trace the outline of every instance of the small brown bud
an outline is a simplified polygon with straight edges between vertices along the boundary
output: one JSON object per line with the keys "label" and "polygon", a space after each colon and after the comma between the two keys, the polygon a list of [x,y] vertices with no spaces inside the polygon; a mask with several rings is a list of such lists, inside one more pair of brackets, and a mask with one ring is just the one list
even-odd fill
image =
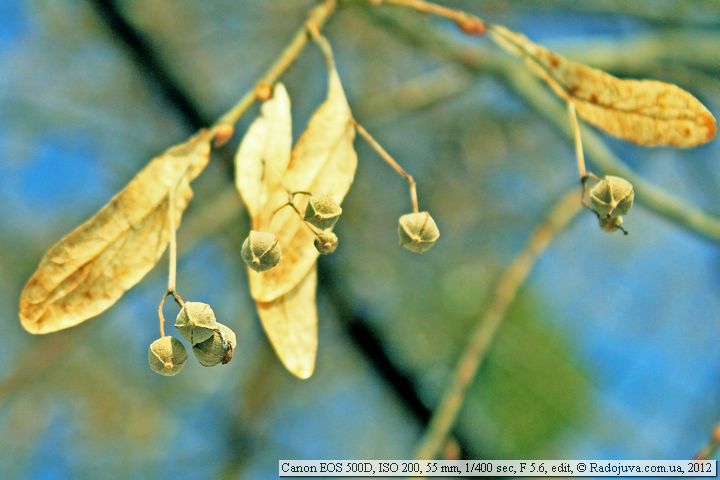
{"label": "small brown bud", "polygon": [[325,230],[333,227],[342,213],[342,209],[330,195],[317,198],[312,196],[308,201],[304,216],[304,220],[310,223],[316,227]]}
{"label": "small brown bud", "polygon": [[314,242],[314,244],[319,253],[325,255],[333,253],[337,248],[339,241],[337,235],[330,231],[323,231],[319,233]]}
{"label": "small brown bud", "polygon": [[185,302],[176,319],[175,327],[181,335],[193,345],[204,341],[211,337],[217,325],[215,314],[209,304],[198,302]]}
{"label": "small brown bud", "polygon": [[241,254],[244,261],[250,268],[258,272],[262,272],[272,268],[280,261],[282,255],[280,245],[276,235],[270,232],[263,232],[252,230],[242,245]]}
{"label": "small brown bud", "polygon": [[227,124],[222,124],[215,127],[214,146],[219,147],[223,145],[233,136],[234,130],[233,125]]}
{"label": "small brown bud", "polygon": [[232,358],[234,350],[236,346],[236,335],[230,328],[222,324],[218,323],[212,337],[201,343],[193,346],[193,352],[201,365],[208,367],[214,366],[221,363],[225,364],[229,363]]}
{"label": "small brown bud", "polygon": [[460,30],[469,35],[484,35],[486,32],[485,24],[482,20],[475,18],[468,18],[457,22],[457,25]]}
{"label": "small brown bud", "polygon": [[188,356],[184,345],[178,340],[171,336],[165,336],[156,340],[149,346],[148,353],[148,361],[152,370],[159,374],[166,376],[174,376],[183,368]]}
{"label": "small brown bud", "polygon": [[272,94],[272,85],[266,82],[259,82],[256,86],[255,93],[257,100],[262,101],[266,101],[271,98]]}
{"label": "small brown bud", "polygon": [[402,215],[399,219],[398,232],[400,245],[409,250],[416,253],[422,253],[431,248],[440,237],[440,232],[435,222],[427,211]]}

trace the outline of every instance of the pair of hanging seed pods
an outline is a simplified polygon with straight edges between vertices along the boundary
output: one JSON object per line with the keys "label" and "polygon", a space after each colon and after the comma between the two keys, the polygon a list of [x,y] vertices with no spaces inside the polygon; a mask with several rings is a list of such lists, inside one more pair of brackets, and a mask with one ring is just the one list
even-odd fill
{"label": "pair of hanging seed pods", "polygon": [[[309,224],[315,235],[314,245],[320,254],[324,255],[333,253],[338,247],[338,237],[331,230],[342,214],[342,209],[332,197],[326,196],[317,198],[311,196],[301,220]],[[424,211],[407,214],[400,217],[398,228],[399,241],[401,246],[415,253],[423,253],[433,246],[440,236],[438,227],[429,213]],[[276,235],[270,232],[264,232],[252,230],[243,243],[241,254],[242,258],[249,267],[258,272],[269,270],[279,263],[282,257],[281,247]]]}
{"label": "pair of hanging seed pods", "polygon": [[[338,237],[330,230],[338,220],[342,213],[342,208],[329,196],[316,198],[311,196],[301,219],[309,225],[315,236],[314,245],[320,254],[331,254],[336,250],[338,243]],[[242,245],[241,255],[245,263],[252,269],[258,272],[269,270],[278,264],[282,257],[282,249],[275,233],[252,230]],[[295,208],[291,201],[286,205]]]}
{"label": "pair of hanging seed pods", "polygon": [[[199,302],[185,302],[176,319],[175,327],[182,336],[191,343],[194,355],[202,366],[211,367],[220,364],[227,364],[232,358],[236,343],[236,335],[230,328],[216,321],[215,315],[210,305]],[[157,373],[167,376],[175,376],[184,366],[188,357],[185,347],[178,339],[172,336],[164,336],[154,341],[150,346],[148,352],[148,358],[151,369]]]}

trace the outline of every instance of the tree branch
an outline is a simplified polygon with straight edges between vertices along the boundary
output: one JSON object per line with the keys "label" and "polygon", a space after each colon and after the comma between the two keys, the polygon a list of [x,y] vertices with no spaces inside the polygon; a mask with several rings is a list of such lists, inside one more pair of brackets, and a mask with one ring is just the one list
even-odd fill
{"label": "tree branch", "polygon": [[[563,105],[552,93],[525,69],[521,62],[504,56],[489,54],[460,46],[432,28],[420,22],[414,22],[410,19],[382,14],[372,9],[366,9],[373,19],[400,33],[398,37],[442,57],[453,61],[474,73],[491,73],[501,77],[534,109],[551,121],[563,134],[572,140],[572,132],[567,120],[567,114]],[[614,174],[625,178],[632,183],[635,188],[637,202],[643,205],[656,214],[690,231],[716,242],[720,241],[720,219],[712,215],[638,176],[632,169],[613,153],[601,138],[593,131],[586,127],[581,127],[586,155],[606,174]]]}
{"label": "tree branch", "polygon": [[256,87],[249,91],[232,107],[216,121],[215,125],[234,125],[239,119],[254,103],[260,97],[264,96],[263,91],[272,86],[295,61],[306,46],[310,37],[310,31],[320,31],[336,9],[336,0],[324,0],[309,12],[307,20],[297,31],[290,42],[277,59],[260,78]]}
{"label": "tree branch", "polygon": [[478,322],[456,366],[450,382],[430,421],[427,429],[416,451],[416,459],[432,459],[444,444],[455,422],[469,387],[484,359],[489,347],[500,327],[512,302],[540,256],[560,231],[564,229],[582,208],[579,191],[574,187],[557,202],[541,225],[533,232],[524,248],[507,267],[501,276],[493,295],[490,305]]}

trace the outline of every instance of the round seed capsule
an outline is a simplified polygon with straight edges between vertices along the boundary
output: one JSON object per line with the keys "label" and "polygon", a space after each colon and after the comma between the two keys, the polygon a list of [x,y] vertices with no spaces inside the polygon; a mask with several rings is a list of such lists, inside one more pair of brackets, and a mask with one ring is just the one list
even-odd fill
{"label": "round seed capsule", "polygon": [[216,317],[210,305],[200,302],[186,302],[177,316],[175,326],[181,335],[193,345],[204,341],[211,337],[214,331],[217,327]]}
{"label": "round seed capsule", "polygon": [[319,253],[325,255],[333,253],[337,248],[339,241],[337,235],[330,231],[323,231],[319,233],[314,242],[314,244]]}
{"label": "round seed capsule", "polygon": [[233,353],[236,346],[236,335],[230,328],[222,324],[218,323],[218,327],[214,332],[212,337],[201,343],[193,346],[193,352],[201,365],[208,367],[214,366],[221,363],[226,364],[232,359]]}
{"label": "round seed capsule", "polygon": [[634,190],[632,184],[626,180],[622,178],[614,176],[606,176],[593,187],[590,192],[590,200],[596,212],[602,217],[620,216],[626,214],[633,205],[634,197]]}
{"label": "round seed capsule", "polygon": [[431,248],[440,237],[440,232],[435,222],[427,211],[402,215],[399,219],[398,232],[400,245],[410,251],[417,253],[422,253]]}
{"label": "round seed capsule", "polygon": [[589,198],[594,211],[598,214],[601,229],[611,232],[622,228],[623,221],[621,216],[628,213],[634,202],[634,190],[632,184],[623,178],[614,176],[606,176],[590,190]]}
{"label": "round seed capsule", "polygon": [[274,267],[280,260],[282,255],[280,245],[276,235],[270,232],[263,232],[252,230],[242,245],[241,255],[245,263],[252,269],[258,272],[262,272]]}
{"label": "round seed capsule", "polygon": [[174,376],[183,368],[188,356],[184,345],[178,340],[171,336],[165,336],[156,340],[149,346],[148,353],[148,361],[151,369],[157,373],[166,376]]}
{"label": "round seed capsule", "polygon": [[599,224],[601,228],[605,231],[610,232],[614,232],[617,230],[622,228],[623,223],[623,219],[622,215],[617,217],[599,217]]}
{"label": "round seed capsule", "polygon": [[342,213],[342,209],[331,196],[324,196],[319,198],[311,197],[307,205],[304,216],[304,220],[310,223],[316,227],[325,230],[333,227]]}

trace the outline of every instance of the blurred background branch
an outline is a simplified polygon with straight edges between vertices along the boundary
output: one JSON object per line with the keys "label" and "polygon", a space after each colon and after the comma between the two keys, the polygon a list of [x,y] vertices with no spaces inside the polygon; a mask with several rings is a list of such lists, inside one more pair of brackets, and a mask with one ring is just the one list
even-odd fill
{"label": "blurred background branch", "polygon": [[415,453],[415,459],[434,459],[444,444],[462,406],[469,386],[475,377],[497,332],[506,316],[507,311],[517,295],[518,291],[527,278],[538,259],[554,239],[582,209],[578,187],[574,188],[559,199],[551,208],[546,219],[534,230],[524,247],[503,272],[498,279],[490,304],[477,323],[469,338],[469,340],[458,361],[449,384],[446,388],[438,405],[434,411],[426,431]]}

